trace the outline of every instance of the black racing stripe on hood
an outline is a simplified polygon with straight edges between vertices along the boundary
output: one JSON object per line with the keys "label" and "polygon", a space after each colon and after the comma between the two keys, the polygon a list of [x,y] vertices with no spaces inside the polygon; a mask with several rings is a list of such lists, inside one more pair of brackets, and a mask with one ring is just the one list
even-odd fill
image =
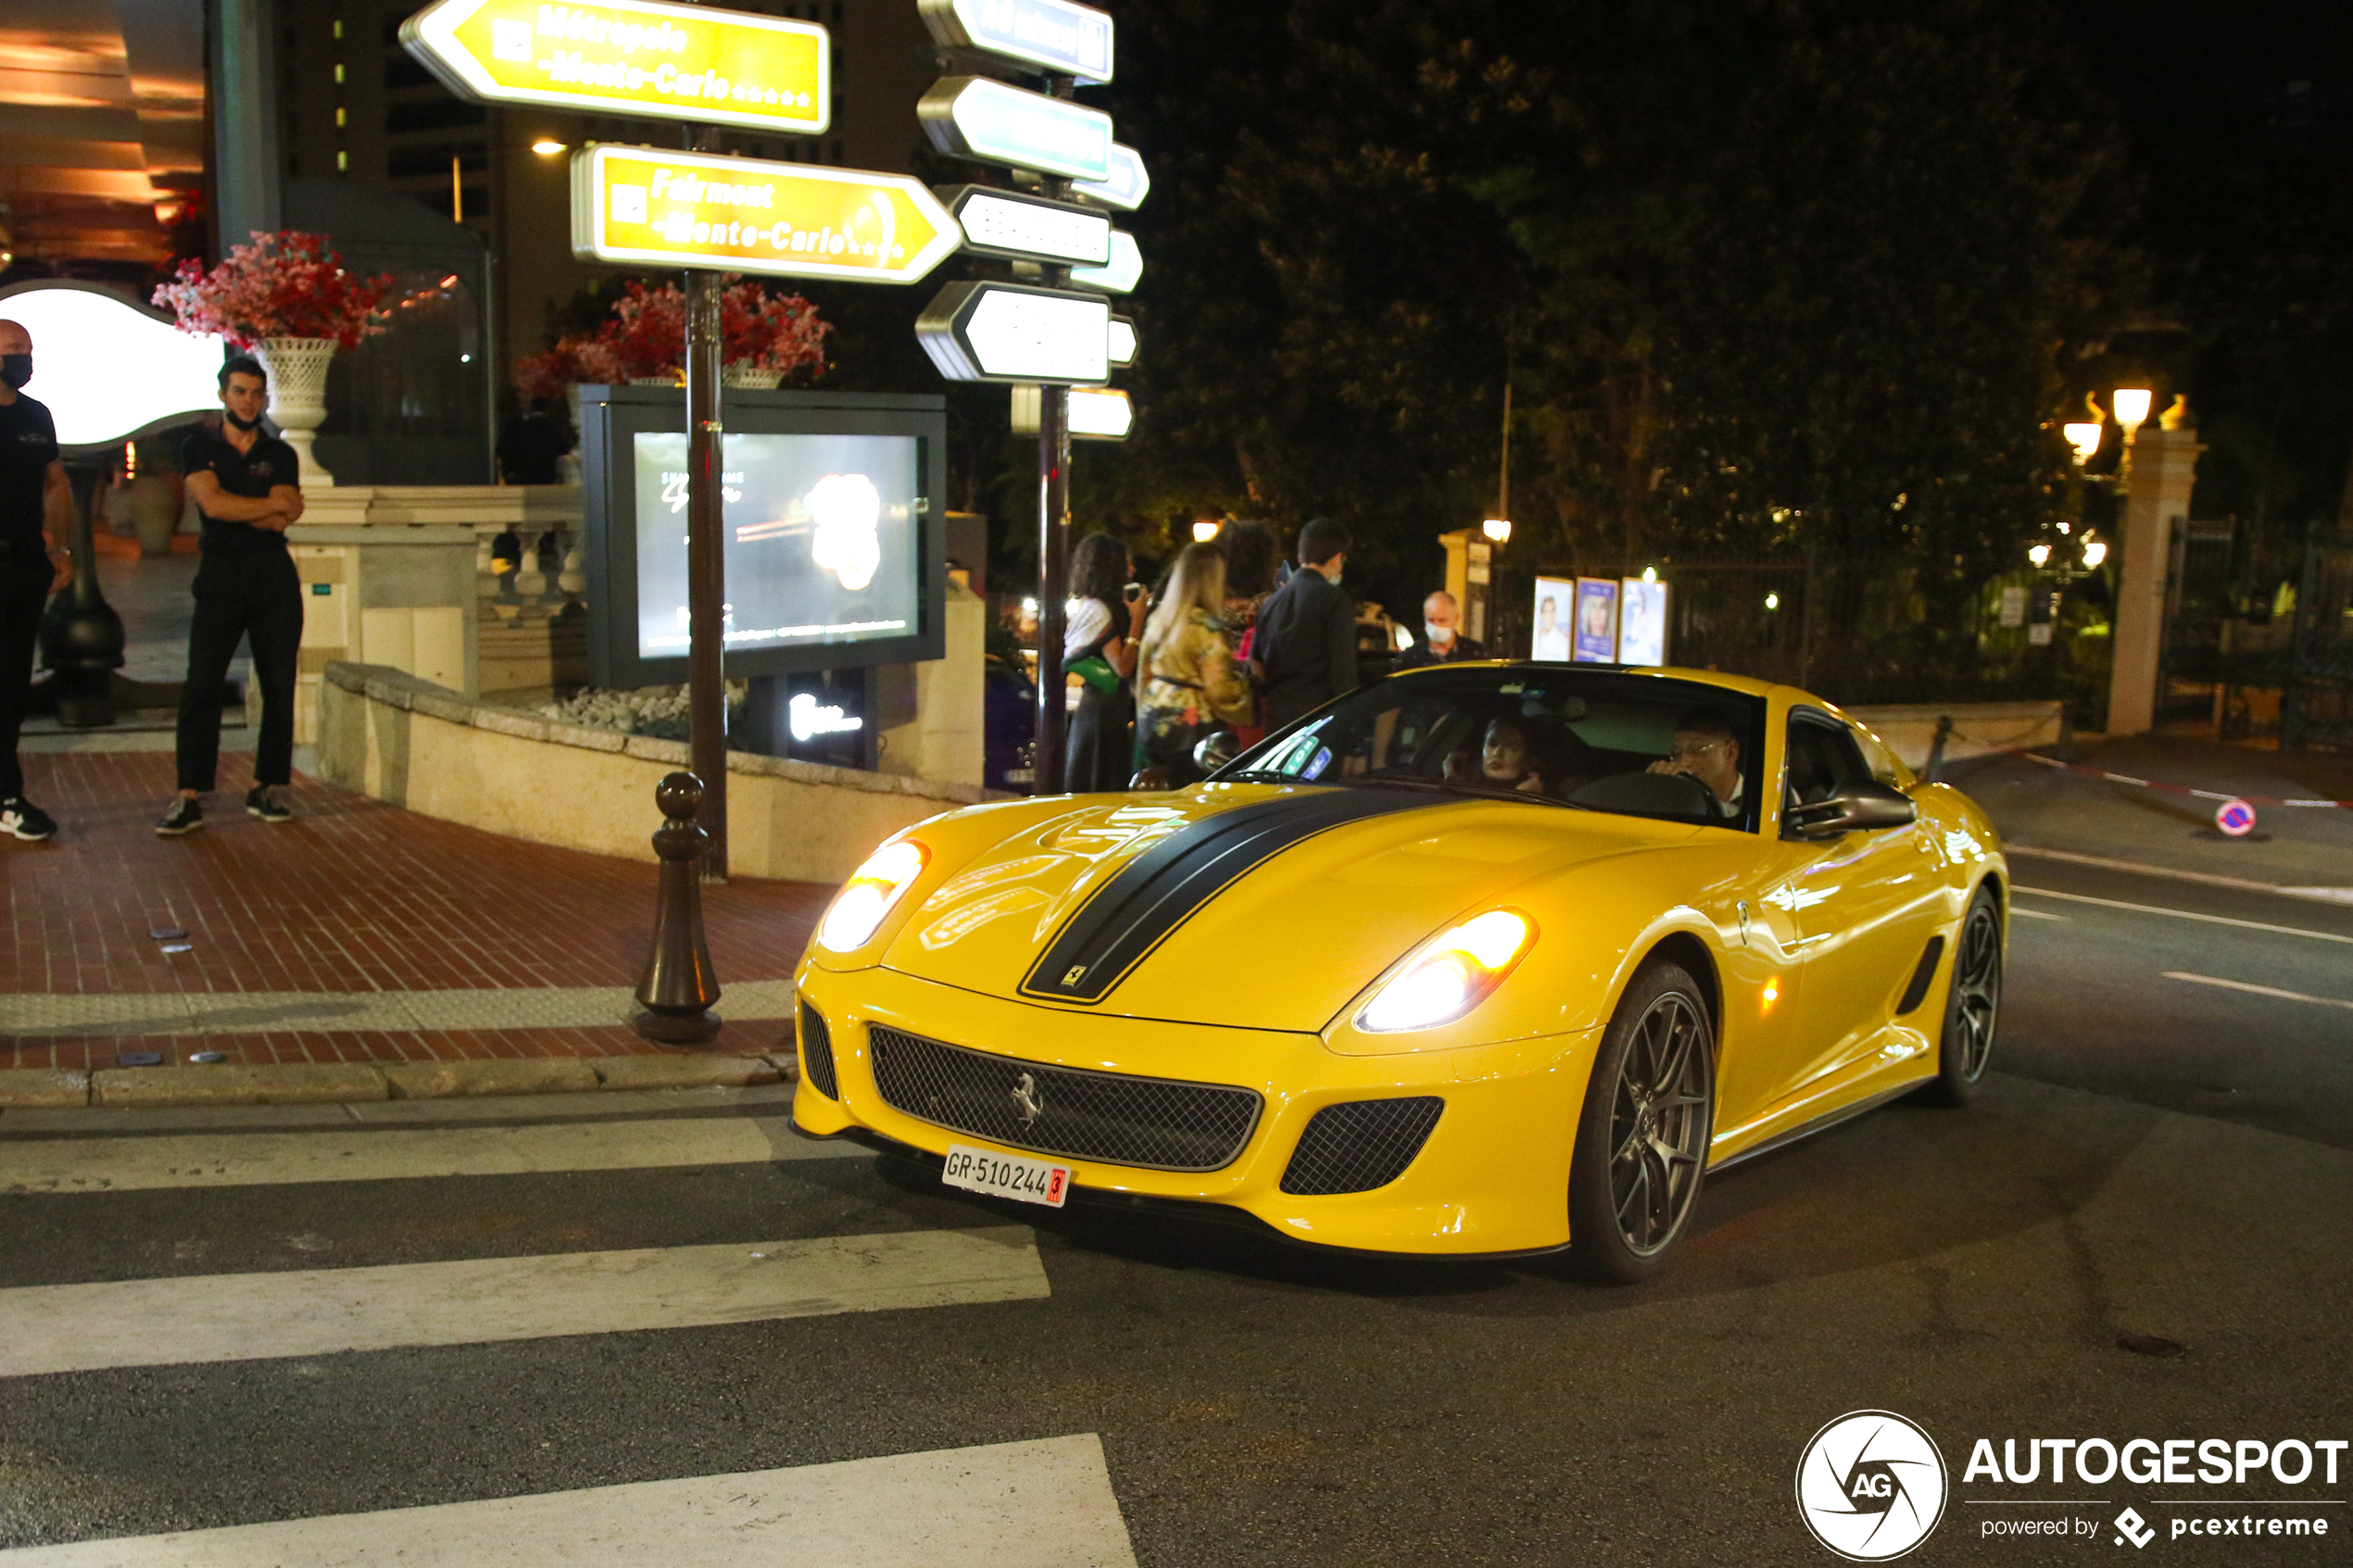
{"label": "black racing stripe on hood", "polygon": [[1428,797],[1401,790],[1340,787],[1265,801],[1203,818],[1173,834],[1122,868],[1064,924],[1020,986],[1024,994],[1066,1001],[1098,1002],[1154,947],[1194,912],[1242,875],[1284,850],[1339,825],[1370,817],[1440,804]]}

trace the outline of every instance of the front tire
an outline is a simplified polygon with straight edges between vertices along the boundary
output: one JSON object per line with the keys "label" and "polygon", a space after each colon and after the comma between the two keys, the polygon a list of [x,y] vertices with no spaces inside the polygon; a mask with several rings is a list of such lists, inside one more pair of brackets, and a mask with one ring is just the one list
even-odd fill
{"label": "front tire", "polygon": [[1568,1198],[1573,1271],[1596,1284],[1632,1285],[1654,1277],[1688,1224],[1702,1185],[1712,1132],[1715,1050],[1712,1021],[1701,987],[1681,966],[1660,959],[1643,967],[1630,983],[1603,1036],[1575,1137]]}
{"label": "front tire", "polygon": [[1998,902],[1990,888],[1981,886],[1972,897],[1957,935],[1953,970],[1939,1044],[1939,1075],[1925,1086],[1921,1097],[1931,1103],[1955,1109],[1968,1106],[1979,1094],[1990,1060],[1997,1030],[2004,966],[2001,915]]}

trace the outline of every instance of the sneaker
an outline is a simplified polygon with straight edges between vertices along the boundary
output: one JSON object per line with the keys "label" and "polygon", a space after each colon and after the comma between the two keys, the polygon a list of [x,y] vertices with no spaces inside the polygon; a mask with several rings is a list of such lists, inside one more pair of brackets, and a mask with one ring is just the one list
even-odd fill
{"label": "sneaker", "polygon": [[287,807],[276,799],[271,786],[256,786],[245,797],[245,808],[248,814],[266,822],[280,823],[291,821],[294,814]]}
{"label": "sneaker", "polygon": [[203,825],[203,811],[198,800],[184,797],[174,798],[165,816],[156,823],[156,832],[161,836],[180,836],[195,831]]}
{"label": "sneaker", "polygon": [[46,813],[21,797],[16,797],[0,802],[0,833],[8,833],[22,840],[34,841],[45,840],[55,834],[57,826]]}

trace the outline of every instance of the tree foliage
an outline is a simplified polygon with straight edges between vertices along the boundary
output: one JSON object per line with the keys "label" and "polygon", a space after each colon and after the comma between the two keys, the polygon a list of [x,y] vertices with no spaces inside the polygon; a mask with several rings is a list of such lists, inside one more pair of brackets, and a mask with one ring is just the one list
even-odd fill
{"label": "tree foliage", "polygon": [[1664,557],[1817,551],[1928,568],[1921,592],[2007,556],[2054,507],[2067,364],[2121,308],[2115,240],[2129,199],[2117,144],[2031,6],[1991,0],[1613,0],[1535,6],[1489,0],[1167,0],[1121,10],[1123,73],[1107,104],[1152,165],[1155,192],[1135,220],[1146,245],[1139,437],[1115,458],[1079,465],[1088,500],[1146,515],[1212,496],[1281,521],[1338,514],[1358,530],[1368,565],[1428,576],[1436,533],[1475,522],[1496,499],[1503,383],[1514,385],[1513,512],[1539,558],[1608,567]]}

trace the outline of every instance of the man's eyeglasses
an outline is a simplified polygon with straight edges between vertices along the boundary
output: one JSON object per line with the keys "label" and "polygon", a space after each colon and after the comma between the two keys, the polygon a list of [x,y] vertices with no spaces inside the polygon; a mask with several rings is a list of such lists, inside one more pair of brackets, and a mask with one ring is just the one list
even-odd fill
{"label": "man's eyeglasses", "polygon": [[1719,739],[1698,743],[1675,742],[1670,752],[1671,759],[1677,761],[1693,762],[1730,743],[1727,740]]}

